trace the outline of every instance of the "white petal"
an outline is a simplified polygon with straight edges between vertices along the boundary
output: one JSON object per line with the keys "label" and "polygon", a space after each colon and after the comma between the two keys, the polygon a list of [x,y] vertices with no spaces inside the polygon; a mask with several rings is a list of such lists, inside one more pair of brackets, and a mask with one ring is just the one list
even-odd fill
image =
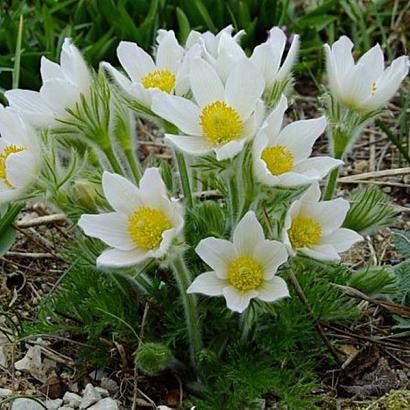
{"label": "white petal", "polygon": [[341,99],[340,84],[341,79],[339,79],[334,56],[329,45],[325,43],[324,48],[325,48],[326,62],[326,71],[328,79],[330,91],[336,98]]}
{"label": "white petal", "polygon": [[117,49],[117,55],[120,62],[122,66],[125,70],[131,79],[136,82],[140,82],[141,78],[150,72],[155,70],[156,68],[151,56],[135,43],[130,42],[126,41],[121,41]]}
{"label": "white petal", "polygon": [[126,214],[130,214],[135,211],[137,207],[141,205],[140,194],[138,188],[123,176],[105,171],[102,177],[102,185],[105,197],[112,208],[117,211]]}
{"label": "white petal", "polygon": [[278,72],[276,80],[279,81],[284,81],[290,76],[292,68],[295,63],[297,59],[300,45],[299,35],[294,35],[292,42],[285,60]]}
{"label": "white petal", "polygon": [[279,136],[275,142],[275,144],[281,145],[290,150],[293,155],[295,161],[305,160],[311,154],[313,145],[326,128],[327,123],[326,118],[322,116],[322,117],[315,119],[295,121],[288,125],[280,132]]}
{"label": "white petal", "polygon": [[72,108],[79,100],[80,96],[80,91],[76,86],[69,82],[62,80],[58,79],[54,79],[48,81],[43,84],[40,90],[40,94],[48,104],[49,106],[53,107],[54,111],[59,114],[60,118],[66,116],[65,110],[68,108]]}
{"label": "white petal", "polygon": [[309,184],[316,181],[320,178],[319,174],[313,172],[309,175],[305,175],[301,173],[293,172],[287,172],[277,176],[277,181],[275,185],[283,187],[296,187]]}
{"label": "white petal", "polygon": [[253,255],[255,250],[259,245],[260,243],[265,241],[265,236],[261,225],[257,219],[255,213],[252,211],[248,211],[238,224],[235,229],[233,233],[233,244],[236,251],[238,255]]}
{"label": "white petal", "polygon": [[182,151],[188,154],[196,156],[200,156],[208,153],[212,151],[212,147],[204,137],[200,136],[185,136],[169,134],[165,134],[165,141],[172,144]]}
{"label": "white petal", "polygon": [[60,60],[61,64],[60,65],[62,70],[67,78],[80,89],[82,93],[85,93],[89,88],[91,84],[91,74],[87,65],[81,53],[71,41],[70,39],[66,38],[64,41],[61,53]]}
{"label": "white petal", "polygon": [[[288,107],[287,100],[286,96],[282,94],[281,98],[269,115],[266,120],[266,132],[269,138],[275,138],[278,136],[282,126],[284,114]],[[270,140],[272,143],[274,142]]]}
{"label": "white petal", "polygon": [[20,114],[15,109],[8,107],[4,108],[0,106],[0,130],[1,140],[5,142],[5,146],[9,144],[22,145],[20,146],[37,148],[38,144],[34,129],[22,119]]}
{"label": "white petal", "polygon": [[341,198],[339,198],[334,200],[315,203],[303,203],[302,207],[300,211],[303,215],[313,218],[316,221],[320,223],[322,230],[322,235],[324,236],[329,234],[341,226],[345,218],[349,208],[349,202]]}
{"label": "white petal", "polygon": [[60,65],[47,59],[46,57],[42,56],[41,59],[40,71],[43,83],[44,82],[53,79],[64,79],[65,77]]}
{"label": "white petal", "polygon": [[269,280],[273,277],[277,270],[280,265],[284,264],[287,260],[288,256],[286,248],[281,242],[272,240],[266,240],[259,243],[257,247],[254,250],[253,256],[257,261],[263,265],[264,275],[264,280]]}
{"label": "white petal", "polygon": [[168,251],[172,243],[176,236],[176,230],[173,226],[173,228],[167,230],[162,233],[162,239],[158,248],[148,251],[147,255],[150,257],[158,258],[162,258]]}
{"label": "white petal", "polygon": [[33,153],[28,150],[24,150],[14,154],[9,155],[6,160],[6,172],[7,178],[11,185],[15,188],[21,188],[25,187],[37,177],[38,167],[37,161]]}
{"label": "white petal", "polygon": [[202,260],[215,271],[217,276],[222,279],[226,278],[227,272],[228,267],[230,263],[236,256],[234,248],[232,243],[226,240],[214,238],[215,237],[209,237],[200,241],[195,250],[195,251]]}
{"label": "white petal", "polygon": [[128,92],[131,85],[131,81],[123,74],[109,63],[103,61],[102,66],[105,70],[106,69],[109,74],[119,86]]}
{"label": "white petal", "polygon": [[199,293],[204,294],[210,296],[219,296],[223,294],[223,290],[227,285],[226,281],[219,279],[215,273],[216,272],[208,272],[200,274],[198,277],[197,276],[187,290],[187,293]]}
{"label": "white petal", "polygon": [[360,109],[364,107],[364,103],[371,95],[372,84],[374,80],[369,74],[366,66],[360,65],[356,65],[350,72],[346,74],[343,85],[341,88],[341,97],[343,102],[346,106],[351,107],[355,109]]}
{"label": "white petal", "polygon": [[24,192],[22,189],[3,189],[0,185],[0,204],[3,204],[18,200],[19,198]]}
{"label": "white petal", "polygon": [[247,120],[254,109],[256,102],[262,95],[264,87],[264,82],[261,76],[253,64],[245,60],[241,60],[234,68],[229,75],[225,88],[225,94],[227,103],[238,111],[243,121]]}
{"label": "white petal", "polygon": [[116,268],[132,266],[137,264],[148,258],[147,254],[137,249],[126,251],[115,249],[110,249],[105,251],[98,257],[96,262],[98,267],[111,267]]}
{"label": "white petal", "polygon": [[337,252],[343,252],[349,249],[355,243],[363,240],[363,237],[354,231],[349,229],[341,228],[322,238],[321,239],[320,244],[327,245],[332,245]]}
{"label": "white petal", "polygon": [[32,124],[40,127],[49,125],[54,119],[54,113],[37,91],[14,89],[5,92],[5,95],[11,107],[27,115],[30,115],[30,119]]}
{"label": "white petal", "polygon": [[317,202],[320,200],[321,194],[319,183],[315,183],[311,184],[311,185],[304,193],[300,200],[304,202]]}
{"label": "white petal", "polygon": [[174,96],[164,93],[156,93],[153,98],[151,110],[155,113],[180,129],[183,133],[193,135],[201,135],[202,132],[199,121],[200,109],[193,103],[189,100],[182,97]]}
{"label": "white petal", "polygon": [[261,73],[265,81],[265,89],[272,86],[279,68],[281,60],[281,54],[279,50],[271,44],[272,43],[268,41],[258,46],[256,46],[250,58],[250,60]]}
{"label": "white petal", "polygon": [[321,178],[325,177],[330,171],[342,165],[343,165],[343,161],[329,157],[313,157],[300,162],[294,166],[293,171],[299,173],[304,174],[307,176],[312,175],[317,175]]}
{"label": "white petal", "polygon": [[250,301],[253,297],[257,296],[257,292],[255,291],[244,292],[244,293],[240,292],[233,287],[230,286],[223,289],[223,294],[226,300],[227,306],[230,310],[241,313],[249,306]]}
{"label": "white petal", "polygon": [[140,191],[141,196],[147,195],[151,195],[153,192],[157,196],[167,197],[167,190],[163,180],[159,171],[159,168],[152,167],[146,169],[142,177],[139,185]]}
{"label": "white petal", "polygon": [[357,65],[361,64],[367,68],[367,75],[371,78],[371,82],[375,80],[383,73],[384,69],[384,59],[383,52],[379,44],[377,44],[369,50],[358,60]]}
{"label": "white petal", "polygon": [[213,67],[203,59],[199,58],[196,58],[192,61],[190,73],[190,82],[194,98],[200,107],[204,107],[215,101],[224,101],[224,87],[218,75]]}
{"label": "white petal", "polygon": [[169,31],[160,39],[156,55],[156,63],[157,67],[170,70],[171,72],[176,73],[181,62],[184,54],[184,49],[179,44],[177,40],[173,31]]}
{"label": "white petal", "polygon": [[290,296],[289,293],[288,287],[286,283],[282,278],[275,276],[270,281],[265,281],[261,287],[257,289],[258,294],[257,297],[259,299],[266,302],[272,302]]}
{"label": "white petal", "polygon": [[332,52],[337,73],[336,76],[340,82],[343,82],[347,73],[354,67],[354,62],[352,54],[353,42],[346,36],[341,36],[332,46]]}
{"label": "white petal", "polygon": [[130,250],[135,248],[136,246],[132,240],[128,233],[128,218],[123,214],[112,212],[114,213],[109,213],[93,215],[82,215],[78,223],[79,226],[84,232],[88,236],[100,239],[108,245],[121,250]]}
{"label": "white petal", "polygon": [[300,252],[314,259],[325,261],[339,261],[340,257],[333,246],[329,245],[317,245],[311,248],[302,248],[297,250],[300,251]]}
{"label": "white petal", "polygon": [[235,157],[238,153],[242,151],[243,148],[246,140],[242,139],[238,140],[232,141],[222,146],[223,147],[214,148],[214,150],[216,154],[216,160],[221,161]]}

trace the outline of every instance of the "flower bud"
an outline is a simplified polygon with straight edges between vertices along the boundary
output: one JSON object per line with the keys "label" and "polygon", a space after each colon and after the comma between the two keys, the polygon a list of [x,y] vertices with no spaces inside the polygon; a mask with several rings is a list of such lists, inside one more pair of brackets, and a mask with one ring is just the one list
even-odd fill
{"label": "flower bud", "polygon": [[96,210],[99,198],[99,192],[98,194],[99,187],[98,185],[85,179],[80,179],[75,181],[72,187],[72,191],[75,198],[80,204],[88,209],[92,210]]}
{"label": "flower bud", "polygon": [[137,350],[135,354],[135,362],[139,369],[145,373],[149,375],[153,375],[163,371],[169,367],[174,361],[173,355],[171,351],[166,345],[158,343],[153,343],[151,342],[142,344]]}

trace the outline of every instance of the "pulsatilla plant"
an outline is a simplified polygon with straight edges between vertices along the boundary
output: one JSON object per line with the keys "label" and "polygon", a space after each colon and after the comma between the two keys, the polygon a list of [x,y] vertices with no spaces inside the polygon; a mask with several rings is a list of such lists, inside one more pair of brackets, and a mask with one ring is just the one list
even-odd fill
{"label": "pulsatilla plant", "polygon": [[[355,214],[349,214],[349,200],[334,197],[337,176],[347,152],[365,126],[381,112],[408,72],[408,57],[399,57],[385,70],[382,49],[377,45],[355,62],[351,54],[352,43],[346,36],[325,47],[329,88],[321,117],[290,122],[286,117],[289,93],[292,89],[292,68],[297,58],[300,38],[295,34],[291,40],[277,27],[271,30],[266,42],[256,47],[249,57],[240,46],[241,32],[233,36],[231,26],[216,34],[192,32],[184,45],[179,44],[173,31],[159,30],[154,58],[133,42],[121,42],[117,51],[122,70],[102,62],[97,74],[92,71],[69,39],[64,42],[59,64],[43,58],[41,65],[43,84],[39,92],[15,89],[5,93],[10,105],[0,111],[0,202],[25,201],[40,196],[67,214],[78,226],[78,259],[91,254],[91,263],[103,272],[121,272],[132,277],[144,300],[161,306],[164,322],[172,319],[166,315],[175,308],[170,299],[165,306],[160,298],[179,294],[184,314],[183,339],[189,347],[190,360],[183,364],[201,379],[206,379],[206,364],[229,349],[232,358],[240,353],[223,343],[218,345],[216,333],[238,326],[241,343],[245,343],[264,315],[268,315],[266,339],[283,330],[273,324],[283,311],[290,315],[300,293],[291,291],[291,285],[298,288],[319,286],[311,276],[323,264],[334,267],[340,260],[340,254],[363,239],[359,232],[376,227],[386,220],[385,204],[380,205],[380,218],[375,215],[367,197],[359,197],[373,217],[354,220],[360,204],[355,203]],[[149,166],[143,166],[137,155],[138,144],[136,118],[155,124],[164,131],[163,140],[175,156],[173,164],[153,158]],[[164,369],[163,351],[175,363],[185,356],[179,347],[161,338],[157,322],[151,324],[147,316],[147,353],[139,344],[136,363],[144,370],[143,358],[149,356],[151,373],[157,360]],[[326,130],[329,138],[329,156],[314,155],[313,144]],[[319,184],[328,178],[323,195]],[[343,225],[348,214],[349,226]],[[372,221],[364,227],[363,220]]]}

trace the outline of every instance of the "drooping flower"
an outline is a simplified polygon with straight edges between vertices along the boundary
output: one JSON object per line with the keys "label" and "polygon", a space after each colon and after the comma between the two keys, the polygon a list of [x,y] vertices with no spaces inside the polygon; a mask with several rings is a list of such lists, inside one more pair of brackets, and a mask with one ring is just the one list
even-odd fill
{"label": "drooping flower", "polygon": [[160,175],[158,168],[147,168],[141,180],[138,188],[121,175],[104,172],[102,179],[102,185],[105,197],[115,212],[92,215],[82,215],[78,223],[86,235],[100,239],[111,248],[104,251],[97,259],[97,266],[116,267],[131,266],[149,258],[160,258],[166,254],[174,238],[180,234],[184,223],[180,207],[173,199],[169,199],[165,185]]}
{"label": "drooping flower", "polygon": [[287,254],[285,246],[277,241],[265,239],[264,232],[253,211],[249,211],[238,224],[233,233],[233,238],[232,242],[211,237],[202,240],[196,248],[196,252],[200,257],[212,270],[196,277],[188,289],[188,293],[200,293],[210,296],[224,296],[229,309],[242,313],[248,306],[251,299],[256,298],[266,302],[272,302],[290,295],[285,281],[276,275],[279,266],[286,262]]}
{"label": "drooping flower", "polygon": [[292,68],[297,58],[300,43],[298,35],[293,35],[290,47],[285,59],[283,57],[287,40],[285,33],[278,27],[275,27],[270,30],[267,41],[257,46],[254,50],[250,58],[250,60],[260,71],[265,81],[265,92],[267,99],[272,91],[275,84],[283,83],[290,78]]}
{"label": "drooping flower", "polygon": [[258,180],[264,184],[271,186],[294,187],[309,184],[324,177],[333,169],[341,165],[343,161],[326,156],[310,157],[313,145],[326,128],[326,119],[322,117],[315,119],[296,121],[282,128],[284,113],[287,108],[287,99],[283,95],[275,108],[267,118],[263,126],[256,136],[253,147],[253,159],[254,173]]}
{"label": "drooping flower", "polygon": [[42,56],[40,70],[43,84],[39,92],[35,91],[18,89],[10,90],[5,93],[11,107],[22,113],[24,119],[30,122],[33,126],[43,128],[56,124],[56,119],[65,119],[67,115],[66,109],[74,107],[76,103],[80,101],[81,94],[86,96],[89,92],[92,80],[91,73],[79,50],[74,45],[69,38],[65,38],[62,48],[60,59],[60,64],[55,63]]}
{"label": "drooping flower", "polygon": [[389,67],[385,69],[384,64],[384,56],[381,48],[378,44],[369,50],[355,63],[352,54],[353,43],[348,37],[343,36],[330,47],[327,43],[325,46],[328,79],[331,92],[333,96],[346,106],[351,109],[365,112],[369,112],[380,108],[384,105],[394,96],[403,80],[407,75],[409,71],[409,60],[407,56],[402,56],[395,59]]}
{"label": "drooping flower", "polygon": [[174,124],[184,135],[166,134],[166,139],[180,149],[189,154],[199,156],[214,151],[218,161],[234,157],[241,151],[247,141],[254,137],[257,127],[260,123],[264,108],[260,97],[263,91],[263,80],[250,62],[243,60],[234,67],[224,85],[214,68],[202,58],[197,58],[193,61],[190,73],[191,88],[195,102],[180,97],[168,95],[163,93],[155,95],[153,99],[152,110],[159,116]]}
{"label": "drooping flower", "polygon": [[156,92],[161,91],[168,94],[185,95],[189,90],[189,80],[188,76],[190,59],[195,55],[199,55],[199,50],[194,48],[188,52],[179,44],[173,31],[160,31],[157,41],[158,45],[156,51],[155,61],[151,56],[135,43],[126,41],[121,41],[117,49],[117,56],[127,75],[126,76],[107,63],[103,63],[116,82],[127,95],[146,108],[151,108],[152,97]]}
{"label": "drooping flower", "polygon": [[340,260],[339,253],[347,250],[355,243],[363,239],[359,234],[352,230],[341,227],[349,209],[349,202],[341,198],[328,201],[320,201],[320,189],[318,183],[313,183],[300,199],[295,201],[291,206],[286,216],[282,236],[282,241],[288,248],[291,255],[295,255],[298,251],[314,259],[329,261],[336,261]]}
{"label": "drooping flower", "polygon": [[12,109],[0,106],[0,204],[16,200],[26,193],[38,177],[41,165],[41,158],[38,138],[34,129],[23,121],[20,115]]}

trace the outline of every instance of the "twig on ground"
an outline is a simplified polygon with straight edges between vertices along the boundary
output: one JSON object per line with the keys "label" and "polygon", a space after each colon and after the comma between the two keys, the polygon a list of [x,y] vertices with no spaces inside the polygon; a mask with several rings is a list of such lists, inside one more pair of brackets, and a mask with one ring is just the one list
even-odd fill
{"label": "twig on ground", "polygon": [[6,258],[7,257],[15,257],[19,258],[36,259],[54,259],[58,258],[57,256],[50,253],[36,253],[34,252],[30,253],[11,251],[9,251],[5,253]]}
{"label": "twig on ground", "polygon": [[50,224],[62,223],[67,221],[67,217],[63,214],[55,214],[51,215],[48,215],[42,216],[25,221],[19,221],[15,223],[16,226],[20,228],[26,228],[39,226],[43,225]]}
{"label": "twig on ground", "polygon": [[343,182],[347,181],[360,180],[374,178],[381,178],[385,177],[398,176],[410,174],[410,167],[405,167],[403,168],[391,169],[379,171],[370,172],[358,174],[338,178],[338,182]]}

